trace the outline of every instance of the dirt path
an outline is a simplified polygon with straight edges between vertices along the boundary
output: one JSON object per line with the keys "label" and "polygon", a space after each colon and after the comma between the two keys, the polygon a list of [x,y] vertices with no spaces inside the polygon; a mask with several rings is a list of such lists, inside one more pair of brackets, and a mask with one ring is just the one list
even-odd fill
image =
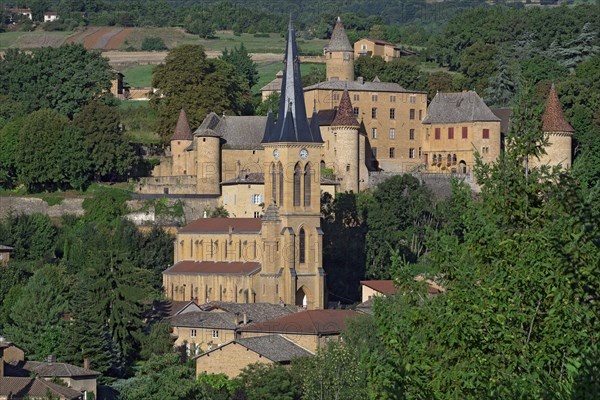
{"label": "dirt path", "polygon": [[80,32],[78,32],[73,35],[68,37],[65,41],[66,44],[70,44],[75,43],[79,44],[83,43],[86,37],[93,34],[99,30],[101,29],[98,27],[90,27],[92,28],[87,28],[84,30]]}
{"label": "dirt path", "polygon": [[102,49],[102,46],[98,46],[98,44],[102,44],[103,38],[108,35],[111,35],[115,28],[105,27],[100,29],[92,34],[85,37],[83,44],[86,49]]}

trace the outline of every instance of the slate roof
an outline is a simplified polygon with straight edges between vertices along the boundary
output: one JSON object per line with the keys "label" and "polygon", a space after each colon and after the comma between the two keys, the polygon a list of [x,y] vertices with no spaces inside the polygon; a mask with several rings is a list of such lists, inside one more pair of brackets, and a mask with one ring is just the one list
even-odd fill
{"label": "slate roof", "polygon": [[[236,178],[231,179],[221,182],[224,185],[247,184],[264,184],[264,173],[249,173],[240,175]],[[339,182],[321,177],[320,183],[326,185],[339,184]]]}
{"label": "slate roof", "polygon": [[225,262],[203,261],[199,261],[183,260],[185,261],[180,261],[164,271],[163,274],[169,275],[173,274],[200,275],[208,275],[212,274],[219,275],[253,275],[261,270],[261,264],[256,262]]}
{"label": "slate roof", "polygon": [[366,280],[364,281],[360,281],[361,285],[366,286],[376,291],[385,295],[396,293],[398,290],[398,288],[394,286],[393,280]]}
{"label": "slate roof", "polygon": [[296,41],[296,34],[290,20],[288,31],[287,43],[284,60],[285,64],[284,74],[282,80],[278,119],[274,125],[266,125],[263,131],[262,143],[285,142],[323,143],[319,129],[312,129],[308,122],[304,99],[304,92],[301,80],[300,63]]}
{"label": "slate roof", "polygon": [[193,140],[192,134],[186,114],[183,108],[182,108],[179,115],[174,134],[171,138],[171,140]]}
{"label": "slate roof", "polygon": [[283,304],[259,303],[238,303],[213,301],[215,302],[208,303],[218,309],[234,314],[238,313],[241,317],[245,313],[247,316],[249,323],[255,323],[262,322],[305,311],[303,308],[291,305]]}
{"label": "slate roof", "polygon": [[341,126],[356,127],[360,126],[355,116],[349,94],[347,90],[344,90],[335,117],[332,122],[330,126]]}
{"label": "slate roof", "polygon": [[364,302],[361,303],[356,306],[356,311],[359,312],[370,315],[374,314],[372,307],[373,307],[373,298],[370,298]]}
{"label": "slate roof", "polygon": [[262,225],[261,220],[257,218],[200,218],[179,229],[178,233],[229,233],[230,228],[232,228],[234,233],[259,233]]}
{"label": "slate roof", "polygon": [[177,315],[169,319],[172,326],[181,327],[216,329],[234,330],[239,326],[235,324],[234,316],[228,313],[224,312],[196,311]]}
{"label": "slate roof", "polygon": [[267,121],[267,116],[227,116],[221,118],[220,122],[214,130],[225,140],[224,148],[237,149],[262,149],[261,142]]}
{"label": "slate roof", "polygon": [[349,91],[371,91],[401,93],[426,93],[419,91],[405,89],[396,83],[386,82],[373,82],[356,80],[358,81],[328,81],[322,82],[309,86],[304,89],[305,91],[316,90],[338,90],[342,91],[346,89]]}
{"label": "slate roof", "polygon": [[546,106],[545,111],[542,117],[542,132],[564,132],[571,133],[575,131],[566,119],[565,119],[554,83],[552,83],[546,102]]}
{"label": "slate roof", "polygon": [[239,344],[254,352],[275,362],[282,363],[288,362],[295,358],[305,357],[313,355],[311,352],[297,345],[290,340],[280,335],[267,335],[255,337],[239,339],[235,341]]}
{"label": "slate roof", "polygon": [[55,396],[57,396],[61,399],[83,399],[83,393],[74,390],[42,379],[27,377],[0,377],[0,396],[16,400],[27,398],[46,398],[49,392]]}
{"label": "slate roof", "polygon": [[101,375],[101,373],[93,370],[80,367],[70,364],[58,362],[19,361],[18,361],[10,363],[15,369],[19,369],[36,375],[44,378],[49,377],[96,377]]}
{"label": "slate roof", "polygon": [[327,51],[341,51],[352,52],[353,48],[350,43],[340,18],[338,17],[329,42],[326,48]]}
{"label": "slate roof", "polygon": [[260,89],[262,93],[262,91],[278,91],[281,89],[283,77],[283,71],[279,71],[276,75],[276,78]]}
{"label": "slate roof", "polygon": [[472,91],[457,93],[444,93],[438,92],[428,107],[426,116],[422,123],[427,124],[460,123],[464,122],[501,121],[488,107],[477,93]]}
{"label": "slate roof", "polygon": [[345,327],[345,320],[357,315],[356,311],[348,310],[329,310],[312,310],[301,312],[264,322],[249,325],[240,329],[240,331],[245,332],[275,333],[323,335],[339,334]]}

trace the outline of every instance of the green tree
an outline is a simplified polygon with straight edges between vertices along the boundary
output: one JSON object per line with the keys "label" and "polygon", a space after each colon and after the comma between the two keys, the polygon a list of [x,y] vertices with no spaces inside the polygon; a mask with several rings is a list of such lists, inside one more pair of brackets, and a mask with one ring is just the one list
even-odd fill
{"label": "green tree", "polygon": [[397,249],[408,260],[415,262],[425,251],[424,235],[428,226],[435,226],[435,220],[432,213],[433,206],[432,195],[425,185],[416,178],[409,175],[403,175],[390,178],[379,185],[365,202],[367,231],[366,240],[367,275],[377,279],[386,279],[390,277],[389,265],[393,249]]}
{"label": "green tree", "polygon": [[171,337],[171,329],[169,321],[161,321],[151,326],[149,330],[148,334],[144,334],[141,338],[141,343],[140,358],[144,360],[148,360],[154,355],[161,355],[171,353],[173,352],[173,340]]}
{"label": "green tree", "polygon": [[94,101],[84,107],[81,112],[75,115],[74,124],[84,132],[85,138],[84,142],[88,150],[89,158],[92,164],[93,172],[97,180],[116,180],[125,178],[134,166],[139,161],[130,145],[127,141],[122,130],[119,115],[114,108]]}
{"label": "green tree", "polygon": [[55,257],[54,251],[57,239],[57,231],[49,217],[44,214],[35,213],[33,214],[23,214],[11,215],[4,221],[3,236],[2,240],[4,244],[8,245],[14,248],[13,260],[28,260],[35,261],[40,260],[53,261]]}
{"label": "green tree", "polygon": [[377,76],[381,77],[383,75],[386,68],[386,63],[381,56],[364,56],[357,59],[354,64],[355,76],[358,77],[363,77],[366,81],[371,81]]}
{"label": "green tree", "polygon": [[142,42],[141,49],[143,51],[163,51],[168,50],[168,48],[161,37],[145,37]]}
{"label": "green tree", "polygon": [[[307,87],[320,82],[324,82],[326,79],[326,72],[322,65],[312,66],[308,73],[302,75],[301,80],[302,78],[302,83],[303,87]],[[279,107],[275,106],[272,108],[276,109]]]}
{"label": "green tree", "polygon": [[156,67],[153,76],[153,86],[160,90],[154,94],[152,102],[159,114],[159,121],[157,129],[163,140],[168,141],[173,132],[178,114],[182,106],[186,109],[189,122],[193,126],[198,126],[209,112],[241,114],[249,104],[250,99],[247,87],[235,72],[234,67],[222,60],[208,59],[202,46],[194,45],[182,45],[170,51],[164,63]]}
{"label": "green tree", "polygon": [[460,60],[460,70],[465,78],[464,84],[468,86],[461,89],[474,90],[481,94],[485,93],[488,85],[488,81],[495,71],[495,64],[489,61],[494,58],[498,51],[497,47],[493,45],[477,42],[467,48],[461,53]]}
{"label": "green tree", "polygon": [[249,400],[271,399],[292,400],[300,399],[301,389],[289,370],[283,366],[276,364],[269,365],[258,363],[247,366],[237,378],[237,395],[243,394],[243,398]]}
{"label": "green tree", "polygon": [[428,94],[428,98],[432,99],[438,91],[443,92],[450,92],[454,90],[454,82],[453,77],[450,73],[442,71],[438,71],[430,74],[427,77],[426,82]]}
{"label": "green tree", "polygon": [[50,108],[70,117],[80,111],[82,107],[90,101],[107,95],[113,74],[107,59],[103,58],[99,52],[88,51],[81,45],[65,45],[58,47],[47,47],[25,51],[9,49],[0,61],[0,75],[5,77],[0,84],[0,94],[8,96],[11,100],[21,102],[26,105],[29,112],[45,108]]}
{"label": "green tree", "polygon": [[41,360],[52,354],[59,354],[61,339],[65,331],[64,326],[61,322],[63,314],[66,310],[66,295],[69,285],[69,280],[63,268],[52,266],[46,266],[36,272],[22,289],[18,298],[11,308],[9,317],[10,322],[5,325],[5,334],[12,341],[23,347],[31,359]]}
{"label": "green tree", "polygon": [[521,68],[521,78],[523,81],[533,85],[543,80],[553,81],[558,80],[567,75],[568,70],[552,59],[542,56],[534,56],[534,57],[523,59],[520,64]]}
{"label": "green tree", "polygon": [[426,78],[417,65],[413,62],[403,58],[397,58],[386,64],[385,71],[380,78],[384,81],[397,83],[406,89],[417,90],[422,90],[426,88]]}
{"label": "green tree", "polygon": [[231,51],[226,48],[223,52],[220,58],[224,61],[234,66],[237,74],[248,83],[248,88],[252,88],[258,81],[258,76],[257,65],[250,56],[243,42],[242,42],[239,47],[234,47]]}
{"label": "green tree", "polygon": [[90,162],[87,154],[82,131],[71,124],[69,120],[54,110],[44,109],[31,114],[21,128],[18,142],[19,150],[15,155],[19,179],[30,191],[70,187],[74,189],[82,189],[88,182],[90,174]]}
{"label": "green tree", "polygon": [[11,120],[0,129],[0,184],[5,187],[11,188],[17,181],[17,165],[15,157],[18,151],[19,134],[25,121],[25,117],[18,117]]}

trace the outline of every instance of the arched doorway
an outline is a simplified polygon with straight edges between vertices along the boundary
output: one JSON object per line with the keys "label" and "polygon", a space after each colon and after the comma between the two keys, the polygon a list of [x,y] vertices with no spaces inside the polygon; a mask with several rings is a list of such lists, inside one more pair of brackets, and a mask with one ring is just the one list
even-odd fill
{"label": "arched doorway", "polygon": [[461,174],[465,174],[467,173],[467,169],[466,164],[464,160],[461,160],[459,164],[459,171]]}
{"label": "arched doorway", "polygon": [[305,287],[301,287],[296,293],[296,297],[295,304],[296,306],[300,306],[304,308],[307,308],[308,302],[308,292]]}

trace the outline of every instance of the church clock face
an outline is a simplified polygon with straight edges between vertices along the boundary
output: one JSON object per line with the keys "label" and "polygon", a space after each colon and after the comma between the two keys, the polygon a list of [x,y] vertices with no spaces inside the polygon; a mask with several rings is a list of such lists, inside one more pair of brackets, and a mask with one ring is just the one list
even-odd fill
{"label": "church clock face", "polygon": [[274,159],[277,160],[278,160],[279,156],[279,151],[278,149],[274,149],[273,154]]}
{"label": "church clock face", "polygon": [[308,149],[307,151],[304,147],[303,149],[301,149],[299,154],[301,159],[304,160],[308,157]]}

